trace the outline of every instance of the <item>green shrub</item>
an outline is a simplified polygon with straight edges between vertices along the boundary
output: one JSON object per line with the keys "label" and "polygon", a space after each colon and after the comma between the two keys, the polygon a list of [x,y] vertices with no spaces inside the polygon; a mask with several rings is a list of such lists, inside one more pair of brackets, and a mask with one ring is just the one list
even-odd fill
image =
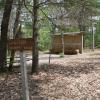
{"label": "green shrub", "polygon": [[46,50],[48,50],[50,48],[51,42],[51,38],[49,29],[46,27],[47,28],[43,28],[39,30],[39,49],[43,51]]}
{"label": "green shrub", "polygon": [[60,58],[64,58],[64,53],[60,53],[59,56],[60,54]]}

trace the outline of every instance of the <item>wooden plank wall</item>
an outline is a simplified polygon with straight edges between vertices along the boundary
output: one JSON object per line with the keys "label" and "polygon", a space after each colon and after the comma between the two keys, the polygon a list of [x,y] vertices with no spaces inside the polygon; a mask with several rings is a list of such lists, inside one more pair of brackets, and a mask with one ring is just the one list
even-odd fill
{"label": "wooden plank wall", "polygon": [[[65,53],[75,53],[76,51],[74,50],[79,50],[80,53],[82,53],[83,45],[83,43],[82,36],[83,38],[82,34],[70,35],[65,34],[64,37],[64,45],[65,51],[64,49]],[[53,38],[53,42],[52,46],[51,53],[58,53],[62,52],[62,44],[61,35],[55,35]]]}

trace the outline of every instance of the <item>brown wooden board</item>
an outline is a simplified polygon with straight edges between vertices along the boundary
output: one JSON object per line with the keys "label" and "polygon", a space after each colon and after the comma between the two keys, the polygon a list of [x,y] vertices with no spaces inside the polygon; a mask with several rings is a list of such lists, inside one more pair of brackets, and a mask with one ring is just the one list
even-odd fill
{"label": "brown wooden board", "polygon": [[63,33],[63,39],[61,35],[61,34],[56,33],[52,35],[52,45],[51,50],[50,48],[51,53],[58,53],[65,52],[67,54],[75,54],[73,53],[77,51],[75,50],[79,50],[79,53],[82,53],[83,49],[83,36],[84,32],[72,32],[68,33]]}
{"label": "brown wooden board", "polygon": [[33,39],[31,38],[22,38],[18,39],[9,39],[8,41],[8,45],[7,45],[9,50],[21,51],[22,50],[32,50],[32,46],[34,46],[33,43]]}

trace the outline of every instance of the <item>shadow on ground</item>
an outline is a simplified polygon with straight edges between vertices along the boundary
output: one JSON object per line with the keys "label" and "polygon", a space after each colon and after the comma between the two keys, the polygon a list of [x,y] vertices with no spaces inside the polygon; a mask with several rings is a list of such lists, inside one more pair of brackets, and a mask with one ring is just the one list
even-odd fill
{"label": "shadow on ground", "polygon": [[[31,100],[63,100],[61,99],[56,99],[62,94],[63,96],[63,91],[62,88],[65,88],[64,82],[63,85],[63,87],[59,87],[62,86],[62,84],[58,84],[54,85],[55,82],[57,81],[59,83],[56,79],[56,74],[58,78],[60,76],[64,77],[69,77],[78,78],[82,75],[80,74],[88,74],[93,72],[97,73],[99,71],[100,73],[100,58],[85,58],[85,62],[83,57],[82,59],[81,57],[81,61],[80,63],[80,58],[76,60],[78,61],[76,62],[72,61],[68,62],[64,62],[64,66],[63,63],[63,62],[60,64],[43,64],[39,66],[39,74],[37,75],[32,75],[28,74],[29,83],[30,93]],[[22,78],[19,76],[21,76],[19,72],[17,73],[12,73],[12,75],[9,75],[9,76],[6,83],[5,81],[4,87],[1,87],[0,85],[0,95],[1,93],[0,98],[4,98],[6,99],[2,99],[5,100],[7,99],[5,97],[9,98],[9,100],[19,100],[21,99],[17,99],[19,96],[19,98],[21,97],[20,95],[22,91],[21,88],[22,86],[20,78]],[[57,88],[61,90],[62,90],[60,93],[57,89]],[[65,97],[69,96],[66,93]],[[11,95],[11,97],[7,97],[10,95]],[[18,67],[14,68],[17,69],[17,68]],[[51,86],[50,88],[48,87]],[[9,93],[7,92],[10,91]],[[15,98],[16,96],[16,99]],[[48,99],[49,98],[51,99]]]}
{"label": "shadow on ground", "polygon": [[[67,64],[63,66],[64,65],[58,64],[42,64],[40,67],[40,71],[45,71],[47,73],[51,74],[55,74],[55,73],[60,75],[60,74],[65,76],[68,77],[68,76],[79,77],[81,73],[82,74],[86,74],[90,73],[94,71],[96,71],[100,69],[100,58],[86,58],[85,60],[86,62],[79,63],[81,62],[78,63],[70,62]],[[80,59],[83,60],[85,59]]]}

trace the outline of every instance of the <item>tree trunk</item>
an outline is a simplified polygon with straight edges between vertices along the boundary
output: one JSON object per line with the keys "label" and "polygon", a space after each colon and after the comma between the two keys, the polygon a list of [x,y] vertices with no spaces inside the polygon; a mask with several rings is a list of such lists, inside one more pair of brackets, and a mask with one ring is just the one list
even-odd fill
{"label": "tree trunk", "polygon": [[[86,32],[84,31],[86,31],[86,27],[83,25],[79,25],[79,27],[80,31]],[[83,49],[85,46],[85,38],[83,36]]]}
{"label": "tree trunk", "polygon": [[10,16],[13,2],[13,0],[6,0],[6,4],[5,5],[3,17],[1,27],[1,33],[0,46],[0,69],[2,72],[5,68],[6,62],[7,48],[7,35],[9,23]]}
{"label": "tree trunk", "polygon": [[16,38],[17,29],[19,24],[21,11],[22,5],[24,1],[25,0],[18,0],[18,6],[16,12],[16,18],[14,24],[13,32],[14,34],[14,38]]}
{"label": "tree trunk", "polygon": [[[24,0],[18,0],[18,5],[16,13],[16,16],[14,24],[13,33],[13,37],[16,38],[16,35],[18,30],[17,29],[19,24],[21,11],[21,8]],[[12,71],[12,68],[14,60],[15,51],[13,49],[11,52],[10,62],[9,67],[9,71]]]}
{"label": "tree trunk", "polygon": [[[83,6],[80,12],[79,11],[78,22],[78,26],[80,31],[85,31],[86,30],[85,23],[85,17],[84,8],[84,4]],[[83,49],[85,46],[85,40],[83,36]]]}
{"label": "tree trunk", "polygon": [[37,26],[38,14],[38,10],[37,3],[38,5],[38,0],[33,0],[33,16],[34,14],[33,19],[33,38],[34,40],[32,54],[32,74],[36,72],[37,72],[38,68],[38,30]]}

